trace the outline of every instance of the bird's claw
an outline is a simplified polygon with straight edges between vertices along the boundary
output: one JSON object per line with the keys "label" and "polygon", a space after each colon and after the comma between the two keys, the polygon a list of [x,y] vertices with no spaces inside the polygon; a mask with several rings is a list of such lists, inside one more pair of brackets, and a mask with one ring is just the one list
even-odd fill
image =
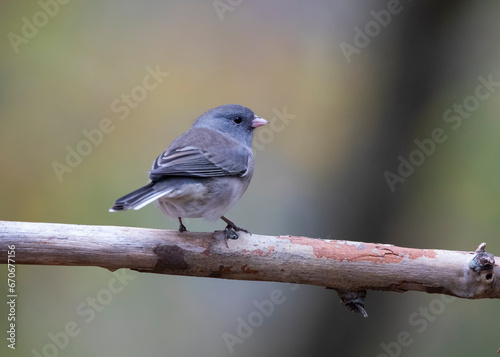
{"label": "bird's claw", "polygon": [[226,241],[229,239],[235,240],[239,238],[239,236],[235,229],[229,226],[225,228],[224,232]]}

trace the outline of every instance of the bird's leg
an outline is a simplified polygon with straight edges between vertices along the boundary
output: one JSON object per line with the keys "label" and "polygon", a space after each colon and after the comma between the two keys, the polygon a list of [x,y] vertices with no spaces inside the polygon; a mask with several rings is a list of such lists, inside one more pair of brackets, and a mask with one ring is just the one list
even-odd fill
{"label": "bird's leg", "polygon": [[227,225],[224,231],[226,239],[238,239],[239,235],[235,232],[242,231],[251,234],[248,230],[242,228],[237,226],[231,221],[223,216],[220,216],[222,220],[227,223]]}
{"label": "bird's leg", "polygon": [[182,224],[182,220],[181,217],[178,217],[179,223],[180,223],[178,231],[180,232],[184,232],[188,230],[187,229],[183,223]]}

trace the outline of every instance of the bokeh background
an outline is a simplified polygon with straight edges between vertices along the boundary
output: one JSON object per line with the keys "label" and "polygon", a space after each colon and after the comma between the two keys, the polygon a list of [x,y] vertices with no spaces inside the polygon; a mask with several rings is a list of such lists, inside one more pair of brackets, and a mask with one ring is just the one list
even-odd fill
{"label": "bokeh background", "polygon": [[[175,229],[177,225],[152,208],[113,214],[107,211],[115,199],[145,183],[152,160],[202,112],[217,105],[232,103],[246,105],[281,129],[257,134],[256,171],[248,192],[227,217],[255,233],[304,235],[311,237],[390,243],[409,247],[473,250],[484,240],[490,252],[500,253],[500,115],[500,3],[496,1],[289,1],[113,1],[97,2],[0,1],[0,220],[134,226]],[[17,349],[9,349],[4,335],[0,344],[0,356],[253,356],[346,356],[493,355],[500,346],[498,301],[445,300],[438,294],[369,292],[367,300],[368,320],[344,310],[335,292],[318,287],[271,283],[229,281],[125,272],[133,278],[90,318],[88,299],[104,298],[113,274],[105,269],[85,267],[18,266]],[[437,127],[447,136],[403,182],[396,182],[392,191],[384,174],[398,174],[399,156],[408,160],[418,141],[426,140]],[[223,336],[238,334],[238,325],[257,309],[254,303],[269,299],[276,288],[286,297],[263,322],[230,349]],[[114,129],[58,177],[53,165],[66,165],[68,150],[84,149],[85,132],[97,129],[105,117],[111,121]],[[80,332],[55,351],[48,346],[70,321],[76,323]],[[149,68],[166,73],[151,91],[140,88]],[[188,221],[190,230],[209,231],[223,228],[223,222]],[[480,91],[486,99],[475,97],[482,78],[498,83]],[[6,266],[1,266],[0,292],[6,297]],[[2,304],[0,330],[7,331],[7,305]],[[124,105],[123,94],[141,99]],[[287,121],[277,114],[287,112]],[[404,343],[396,343],[402,332]]]}

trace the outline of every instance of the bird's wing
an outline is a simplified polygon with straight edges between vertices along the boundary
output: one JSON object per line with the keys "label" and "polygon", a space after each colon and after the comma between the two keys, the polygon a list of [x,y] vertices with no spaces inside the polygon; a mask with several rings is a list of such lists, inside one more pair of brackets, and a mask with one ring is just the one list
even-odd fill
{"label": "bird's wing", "polygon": [[[175,141],[167,150],[156,159],[149,174],[151,180],[155,181],[165,176],[211,177],[224,176],[244,176],[247,172],[251,151],[231,140],[217,140],[207,147],[205,138],[199,138],[198,144],[183,145],[175,145]],[[179,144],[183,142],[192,142],[192,140],[180,140]]]}

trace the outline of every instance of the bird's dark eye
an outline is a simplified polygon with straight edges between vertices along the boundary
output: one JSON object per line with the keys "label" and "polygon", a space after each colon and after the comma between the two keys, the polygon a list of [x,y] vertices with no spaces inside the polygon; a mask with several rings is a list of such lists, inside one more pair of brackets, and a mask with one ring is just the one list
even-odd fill
{"label": "bird's dark eye", "polygon": [[242,117],[238,116],[234,116],[236,117],[233,117],[233,121],[237,124],[241,124],[243,120]]}

